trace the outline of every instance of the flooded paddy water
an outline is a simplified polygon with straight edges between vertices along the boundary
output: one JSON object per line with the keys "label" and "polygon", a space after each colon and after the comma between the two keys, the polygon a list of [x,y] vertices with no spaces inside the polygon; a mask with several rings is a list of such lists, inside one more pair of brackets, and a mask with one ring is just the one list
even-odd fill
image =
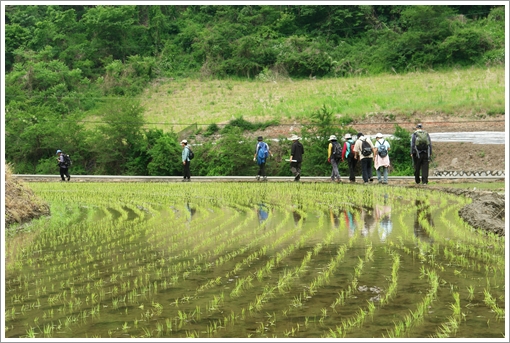
{"label": "flooded paddy water", "polygon": [[31,188],[51,205],[51,216],[33,221],[30,231],[6,241],[5,337],[66,338],[154,338],[159,337],[186,338],[375,338],[501,338],[505,338],[505,238],[478,232],[459,218],[458,211],[471,201],[467,198],[421,188],[300,183],[31,183]]}

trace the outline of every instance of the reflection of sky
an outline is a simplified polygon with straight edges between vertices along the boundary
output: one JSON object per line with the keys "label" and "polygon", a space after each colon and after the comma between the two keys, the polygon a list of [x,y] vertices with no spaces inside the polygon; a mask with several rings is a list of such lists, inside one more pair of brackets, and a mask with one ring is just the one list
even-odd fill
{"label": "reflection of sky", "polygon": [[262,203],[261,202],[258,206],[258,210],[257,212],[259,220],[259,223],[261,223],[267,220],[268,216],[269,209],[266,204]]}

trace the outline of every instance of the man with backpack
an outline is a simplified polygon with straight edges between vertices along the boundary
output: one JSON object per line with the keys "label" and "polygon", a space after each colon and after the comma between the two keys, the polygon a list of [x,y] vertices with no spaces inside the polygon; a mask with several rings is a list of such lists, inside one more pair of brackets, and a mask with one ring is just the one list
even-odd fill
{"label": "man with backpack", "polygon": [[67,181],[70,181],[70,177],[69,170],[70,164],[71,164],[69,155],[66,154],[59,149],[58,149],[56,153],[58,156],[57,158],[58,164],[60,171],[61,181],[66,181],[66,177],[67,177]]}
{"label": "man with backpack", "polygon": [[373,144],[369,138],[364,136],[362,132],[357,133],[358,138],[355,144],[354,150],[358,159],[361,163],[362,177],[365,185],[369,182],[373,182],[372,165],[374,154],[375,149]]}
{"label": "man with backpack", "polygon": [[267,177],[265,169],[266,161],[269,156],[273,157],[272,153],[270,151],[269,147],[267,143],[263,142],[263,138],[264,137],[260,136],[257,139],[258,143],[257,143],[253,161],[256,161],[259,167],[259,170],[255,180],[259,181],[261,176],[262,178],[263,176],[263,181],[267,181]]}
{"label": "man with backpack", "polygon": [[340,145],[337,140],[337,138],[334,134],[329,137],[328,154],[328,163],[331,163],[332,167],[331,181],[337,183],[341,182],[340,175],[338,169],[338,164],[341,159],[342,155],[342,149]]}
{"label": "man with backpack", "polygon": [[[390,163],[388,151],[390,150],[390,146],[389,142],[384,139],[382,133],[377,133],[375,137],[376,139],[375,147],[376,149],[376,153],[374,163],[374,168],[375,166],[378,182],[378,183],[387,184],[388,178],[388,170]],[[381,168],[383,174],[381,179]]]}
{"label": "man with backpack", "polygon": [[428,184],[429,163],[431,159],[432,153],[432,147],[430,137],[428,133],[422,127],[421,123],[416,126],[416,129],[411,138],[411,156],[413,159],[415,182],[416,184],[420,184],[420,169],[421,171],[421,182],[424,186]]}
{"label": "man with backpack", "polygon": [[354,150],[353,152],[355,141],[351,134],[347,133],[344,137],[345,140],[342,151],[342,160],[343,162],[346,158],[348,163],[349,171],[349,178],[350,182],[355,182],[355,168],[357,163],[357,159],[355,157]]}
{"label": "man with backpack", "polygon": [[183,149],[182,152],[183,173],[183,178],[182,182],[190,182],[190,148],[186,145],[188,145],[188,143],[186,139],[185,139],[181,141],[181,145]]}

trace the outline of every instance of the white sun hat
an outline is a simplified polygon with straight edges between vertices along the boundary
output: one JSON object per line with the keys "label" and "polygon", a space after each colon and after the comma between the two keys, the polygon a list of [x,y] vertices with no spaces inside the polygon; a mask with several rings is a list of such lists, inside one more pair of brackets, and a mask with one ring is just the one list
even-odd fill
{"label": "white sun hat", "polygon": [[345,133],[344,139],[351,139],[352,138],[351,134],[347,133],[346,135]]}
{"label": "white sun hat", "polygon": [[383,138],[383,137],[382,133],[377,133],[375,137],[376,138]]}
{"label": "white sun hat", "polygon": [[181,144],[187,144],[187,140],[185,139],[184,138],[181,142]]}
{"label": "white sun hat", "polygon": [[337,139],[336,135],[330,135],[329,140],[329,141],[336,140],[337,140]]}
{"label": "white sun hat", "polygon": [[288,139],[291,140],[297,140],[301,139],[301,138],[294,134]]}

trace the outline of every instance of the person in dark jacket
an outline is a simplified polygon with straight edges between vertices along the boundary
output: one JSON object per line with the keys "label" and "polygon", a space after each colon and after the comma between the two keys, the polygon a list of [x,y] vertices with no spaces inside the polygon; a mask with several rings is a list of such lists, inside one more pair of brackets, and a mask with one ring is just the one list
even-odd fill
{"label": "person in dark jacket", "polygon": [[[424,131],[421,124],[417,124],[416,129],[411,138],[411,156],[413,160],[415,183],[420,185],[420,169],[421,171],[421,181],[423,185],[428,185],[429,164],[432,154],[432,147],[430,137],[428,133]],[[423,148],[416,146],[416,140],[418,132],[425,132],[427,139],[427,146]]]}
{"label": "person in dark jacket", "polygon": [[66,177],[67,177],[67,181],[70,181],[69,166],[66,165],[64,158],[64,154],[60,149],[55,153],[59,156],[57,158],[58,164],[60,171],[61,181],[66,181]]}
{"label": "person in dark jacket", "polygon": [[290,161],[291,171],[294,176],[295,176],[294,181],[300,181],[301,171],[302,155],[304,154],[304,150],[303,146],[299,141],[300,137],[294,134],[289,139],[293,141],[291,148],[291,153],[289,161]]}

